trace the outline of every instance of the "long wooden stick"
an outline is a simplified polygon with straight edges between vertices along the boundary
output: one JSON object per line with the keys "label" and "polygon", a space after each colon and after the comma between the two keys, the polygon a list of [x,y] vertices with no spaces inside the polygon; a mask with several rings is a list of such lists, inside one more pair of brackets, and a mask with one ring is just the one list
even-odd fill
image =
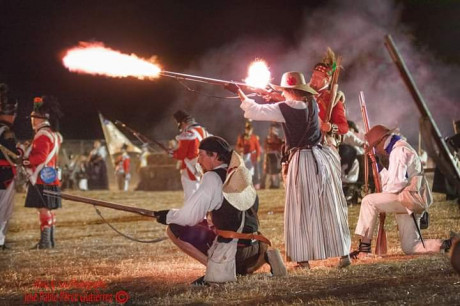
{"label": "long wooden stick", "polygon": [[[385,255],[387,252],[387,240],[386,233],[384,227],[386,215],[385,213],[379,213],[379,227],[376,245],[375,249],[375,253],[379,255]],[[372,170],[375,187],[375,191],[378,193],[382,192],[381,184],[375,154],[374,148],[368,152],[368,155],[371,160],[372,164]],[[361,90],[359,97],[360,104],[363,121],[366,130],[366,134],[370,129],[370,125],[368,117],[367,109],[363,92]]]}
{"label": "long wooden stick", "polygon": [[89,198],[72,195],[64,193],[57,192],[53,191],[45,190],[44,191],[45,196],[57,197],[61,197],[63,199],[69,200],[77,202],[89,204],[113,209],[135,213],[144,216],[155,218],[157,212],[149,210],[135,207],[127,206],[115,203],[98,200]]}

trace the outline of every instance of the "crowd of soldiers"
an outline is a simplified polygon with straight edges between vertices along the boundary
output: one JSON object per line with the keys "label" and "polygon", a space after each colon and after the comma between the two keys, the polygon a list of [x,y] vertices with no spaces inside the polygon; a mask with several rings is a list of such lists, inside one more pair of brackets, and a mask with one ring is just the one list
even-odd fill
{"label": "crowd of soldiers", "polygon": [[[369,255],[378,216],[382,213],[395,213],[403,253],[410,254],[448,252],[459,238],[454,232],[449,238],[423,240],[420,233],[420,218],[432,203],[431,189],[428,185],[419,156],[406,139],[395,130],[382,125],[373,126],[365,135],[365,141],[357,136],[358,131],[355,124],[346,119],[345,95],[340,91],[333,91],[330,86],[333,74],[338,68],[334,53],[329,49],[324,60],[315,65],[309,83],[301,72],[292,71],[283,74],[280,85],[271,85],[274,90],[264,98],[273,102],[260,104],[249,98],[235,83],[225,87],[239,96],[246,121],[244,132],[238,136],[234,151],[226,140],[218,136],[213,136],[189,114],[178,110],[173,116],[181,133],[176,137],[177,145],[169,150],[169,156],[180,161],[181,182],[184,190],[184,205],[180,208],[155,212],[157,222],[167,225],[167,235],[179,249],[206,266],[206,274],[193,283],[226,282],[236,280],[236,275],[252,274],[265,263],[269,263],[274,274],[285,275],[284,265],[275,249],[270,249],[270,240],[260,233],[257,213],[259,206],[257,191],[268,181],[271,188],[279,188],[283,177],[285,191],[284,236],[286,259],[297,263],[296,267],[308,270],[311,261],[337,257],[339,269],[351,265],[351,257],[360,258]],[[44,191],[60,192],[57,158],[62,139],[58,131],[57,120],[61,114],[56,100],[47,96],[35,98],[30,119],[36,135],[27,150],[20,149],[11,128],[18,105],[9,101],[3,90],[0,111],[0,173],[2,180],[0,197],[1,246],[5,248],[5,234],[12,207],[14,177],[17,169],[27,169],[29,182],[25,206],[37,209],[40,222],[40,239],[36,247],[40,249],[55,247],[54,235],[56,220],[53,210],[61,207],[60,197],[45,196]],[[381,163],[381,191],[367,195],[362,200],[355,233],[359,238],[359,247],[351,253],[351,236],[348,224],[347,186],[357,181],[360,155],[369,154],[374,149]],[[107,180],[100,175],[106,171],[100,143],[96,143],[87,164],[98,177],[88,179],[88,189],[107,189]],[[130,178],[130,158],[123,147],[123,151],[117,160],[117,179],[120,190],[127,190]],[[272,122],[263,146],[265,157],[262,174],[259,165],[262,149],[258,137],[253,132],[253,121]]]}

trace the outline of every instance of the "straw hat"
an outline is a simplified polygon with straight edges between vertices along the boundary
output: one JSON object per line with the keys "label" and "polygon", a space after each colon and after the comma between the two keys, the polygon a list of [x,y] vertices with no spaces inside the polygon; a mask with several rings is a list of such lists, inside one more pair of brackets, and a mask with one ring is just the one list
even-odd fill
{"label": "straw hat", "polygon": [[393,133],[396,129],[389,129],[388,127],[381,125],[374,125],[365,135],[365,137],[368,143],[368,147],[366,151],[367,152],[368,152],[380,142],[384,137],[389,135]]}
{"label": "straw hat", "polygon": [[306,83],[305,78],[303,74],[299,72],[287,72],[285,73],[284,73],[281,79],[281,83],[278,87],[278,85],[270,84],[275,90],[279,90],[280,91],[284,89],[296,89],[316,95],[317,93],[315,90]]}
{"label": "straw hat", "polygon": [[248,169],[245,167],[244,162],[240,155],[233,151],[229,166],[229,172],[223,185],[223,196],[229,203],[240,211],[244,211],[253,206],[256,198],[256,191],[252,183],[252,177]]}

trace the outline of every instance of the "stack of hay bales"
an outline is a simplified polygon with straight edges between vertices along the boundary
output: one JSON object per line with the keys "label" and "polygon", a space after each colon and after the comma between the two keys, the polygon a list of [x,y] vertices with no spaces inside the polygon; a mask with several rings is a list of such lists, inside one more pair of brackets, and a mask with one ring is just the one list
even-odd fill
{"label": "stack of hay bales", "polygon": [[139,177],[140,180],[136,190],[161,191],[166,190],[181,190],[182,188],[179,170],[178,171],[177,161],[163,153],[153,153],[148,156],[148,166],[146,167],[140,168]]}

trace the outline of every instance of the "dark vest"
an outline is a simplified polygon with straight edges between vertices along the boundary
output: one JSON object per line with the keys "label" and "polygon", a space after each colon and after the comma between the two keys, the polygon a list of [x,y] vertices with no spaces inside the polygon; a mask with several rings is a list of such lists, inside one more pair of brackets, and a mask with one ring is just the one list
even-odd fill
{"label": "dark vest", "polygon": [[[14,153],[19,155],[19,153],[16,147],[17,142],[14,134],[11,129],[11,124],[7,123],[9,122],[0,121],[0,126],[3,131],[0,136],[0,144],[2,145]],[[14,171],[11,165],[7,161],[3,153],[0,151],[0,190],[6,189],[9,184],[14,178]]]}
{"label": "dark vest", "polygon": [[285,103],[280,103],[279,107],[286,122],[282,124],[286,140],[286,145],[287,149],[298,147],[313,146],[319,143],[321,138],[321,134],[319,126],[318,113],[318,107],[315,100],[311,99],[307,104],[307,109],[296,109],[291,107]]}
{"label": "dark vest", "polygon": [[[222,230],[237,231],[241,224],[243,212],[238,210],[234,207],[224,198],[222,204],[220,208],[211,212],[212,220],[213,223],[217,229]],[[253,233],[258,231],[258,219],[257,215],[258,207],[258,195],[256,198],[254,205],[249,209],[245,211],[245,220],[244,227],[242,233]],[[218,174],[222,181],[224,183],[227,173],[227,168],[218,168],[220,169],[211,170]],[[229,242],[233,239],[218,237],[218,242]],[[238,243],[250,244],[250,241],[240,239]]]}

